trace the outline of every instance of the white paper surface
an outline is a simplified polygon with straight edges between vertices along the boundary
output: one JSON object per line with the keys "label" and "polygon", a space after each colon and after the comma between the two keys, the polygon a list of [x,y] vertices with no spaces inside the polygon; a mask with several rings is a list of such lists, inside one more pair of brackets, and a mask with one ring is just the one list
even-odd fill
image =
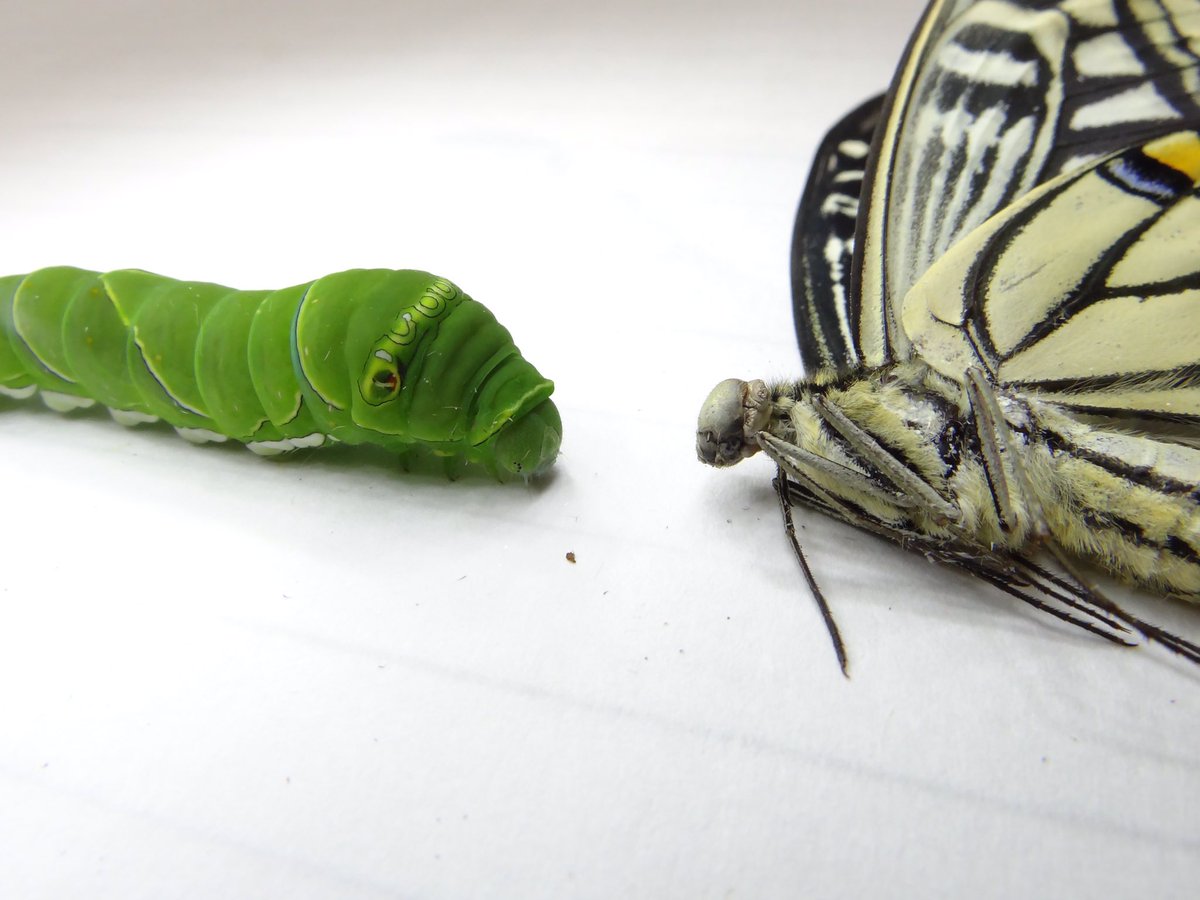
{"label": "white paper surface", "polygon": [[[0,897],[403,897],[1192,896],[1200,873],[1199,674],[1157,650],[1121,651],[1032,614],[999,594],[862,535],[805,514],[801,535],[849,643],[853,680],[843,679],[783,537],[763,460],[720,473],[694,462],[698,404],[720,378],[799,374],[786,274],[792,217],[817,141],[840,114],[885,84],[919,12],[919,2],[562,2],[47,2],[3,5],[6,51],[0,55],[0,270],[15,273],[62,262],[102,270],[129,266],[245,287],[277,287],[354,266],[421,267],[451,278],[498,314],[528,358],[556,382],[565,449],[553,477],[531,487],[406,477],[382,454],[345,447],[272,464],[235,447],[191,447],[165,428],[122,429],[99,413],[61,417],[31,403],[0,408]],[[1135,596],[1143,615],[1195,638],[1200,612]]]}

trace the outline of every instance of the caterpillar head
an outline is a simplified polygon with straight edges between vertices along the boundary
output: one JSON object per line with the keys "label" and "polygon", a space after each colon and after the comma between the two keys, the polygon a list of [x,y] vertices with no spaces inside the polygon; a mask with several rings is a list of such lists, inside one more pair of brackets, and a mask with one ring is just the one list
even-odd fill
{"label": "caterpillar head", "polygon": [[510,422],[499,430],[490,441],[490,467],[494,468],[493,474],[504,480],[518,476],[528,477],[540,474],[550,467],[558,455],[562,433],[561,419],[553,402],[547,399],[520,417]]}
{"label": "caterpillar head", "polygon": [[762,380],[747,382],[737,379],[726,379],[714,388],[702,406],[698,420],[696,445],[698,458],[704,463],[719,467],[730,466],[760,451],[756,435],[766,427],[772,408],[770,393]]}
{"label": "caterpillar head", "polygon": [[481,466],[501,480],[538,474],[548,468],[557,455],[561,438],[561,419],[549,398],[554,386],[523,358],[509,333],[488,310],[449,281],[421,272],[364,272],[348,327],[345,361],[354,385],[349,402],[354,437],[399,450],[426,448],[436,456],[461,459]]}

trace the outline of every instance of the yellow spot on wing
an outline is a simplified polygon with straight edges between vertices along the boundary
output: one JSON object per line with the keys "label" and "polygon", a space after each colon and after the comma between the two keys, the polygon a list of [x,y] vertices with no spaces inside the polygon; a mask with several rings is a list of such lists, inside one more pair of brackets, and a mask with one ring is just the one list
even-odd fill
{"label": "yellow spot on wing", "polygon": [[1191,178],[1195,182],[1200,181],[1200,136],[1193,132],[1182,132],[1148,143],[1142,150],[1148,156],[1174,168]]}

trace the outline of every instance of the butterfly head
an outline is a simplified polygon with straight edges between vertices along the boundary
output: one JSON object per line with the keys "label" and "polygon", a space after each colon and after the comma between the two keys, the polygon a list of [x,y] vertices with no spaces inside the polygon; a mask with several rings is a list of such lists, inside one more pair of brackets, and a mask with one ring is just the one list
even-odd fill
{"label": "butterfly head", "polygon": [[756,453],[761,449],[756,437],[766,426],[770,418],[772,406],[770,392],[762,380],[747,381],[728,379],[719,383],[711,392],[701,408],[697,429],[697,457],[704,463],[719,467],[730,466]]}

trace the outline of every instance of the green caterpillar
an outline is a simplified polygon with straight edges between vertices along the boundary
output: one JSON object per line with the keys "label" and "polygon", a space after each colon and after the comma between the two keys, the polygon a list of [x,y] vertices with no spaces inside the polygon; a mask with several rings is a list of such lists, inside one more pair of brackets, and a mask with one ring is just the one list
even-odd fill
{"label": "green caterpillar", "polygon": [[561,419],[550,397],[554,387],[525,360],[491,312],[447,280],[414,270],[350,270],[277,291],[240,291],[213,284],[178,281],[138,270],[99,273],[70,267],[54,267],[0,279],[0,394],[21,399],[39,391],[48,407],[63,412],[100,403],[123,425],[163,420],[192,442],[235,440],[266,456],[336,440],[352,444],[376,444],[407,457],[427,452],[446,459],[447,474],[477,463],[499,479],[540,474],[555,460],[561,441]]}

